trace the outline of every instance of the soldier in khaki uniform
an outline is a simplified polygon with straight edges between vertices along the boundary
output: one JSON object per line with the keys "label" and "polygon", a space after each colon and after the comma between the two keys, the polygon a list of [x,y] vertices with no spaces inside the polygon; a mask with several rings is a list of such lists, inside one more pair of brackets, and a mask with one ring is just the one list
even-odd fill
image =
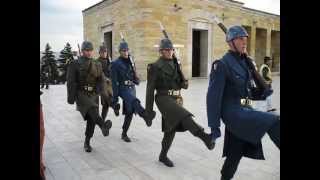
{"label": "soldier in khaki uniform", "polygon": [[[203,128],[196,123],[192,118],[193,114],[191,113],[182,106],[182,97],[180,93],[181,88],[187,89],[188,85],[187,81],[182,81],[182,75],[178,73],[178,68],[180,68],[178,64],[173,61],[173,47],[172,42],[168,39],[162,39],[160,45],[160,49],[159,51],[161,55],[159,59],[154,63],[148,65],[147,85],[146,92],[146,111],[152,112],[153,108],[154,99],[162,115],[162,131],[165,133],[162,141],[162,149],[158,160],[170,168],[174,166],[173,162],[166,156],[174,138],[176,132],[182,132],[188,130],[195,136],[200,138],[204,142],[208,149],[213,150],[214,145],[209,134],[205,133]],[[154,95],[155,89],[157,92],[155,96]]]}
{"label": "soldier in khaki uniform", "polygon": [[[88,41],[84,41],[81,46],[82,56],[77,60],[72,62],[68,68],[67,77],[67,83],[68,103],[73,105],[75,101],[77,105],[77,109],[81,114],[82,116],[87,122],[85,134],[84,150],[87,152],[91,152],[92,148],[90,145],[90,140],[93,135],[96,123],[100,128],[104,136],[109,136],[109,130],[113,123],[109,120],[105,122],[99,115],[99,103],[98,105],[99,93],[107,99],[109,95],[104,91],[106,84],[105,82],[106,80],[102,70],[101,63],[97,61],[92,58],[93,52],[93,47],[92,43]],[[98,86],[102,91],[98,93]]]}
{"label": "soldier in khaki uniform", "polygon": [[[106,78],[106,82],[109,86],[107,87],[109,87],[108,91],[112,92],[112,89],[110,77],[111,65],[111,60],[108,55],[107,48],[103,45],[104,46],[100,46],[99,51],[99,57],[97,60],[101,63],[103,72]],[[101,116],[104,121],[106,117],[107,116],[109,107],[111,104],[112,97],[110,97],[106,102],[101,96],[101,101],[102,109]]]}

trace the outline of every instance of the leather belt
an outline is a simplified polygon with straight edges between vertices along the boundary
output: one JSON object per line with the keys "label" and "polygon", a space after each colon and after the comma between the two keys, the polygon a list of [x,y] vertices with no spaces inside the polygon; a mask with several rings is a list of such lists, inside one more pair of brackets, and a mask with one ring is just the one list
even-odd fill
{"label": "leather belt", "polygon": [[181,95],[181,91],[179,90],[157,90],[157,94],[159,95],[163,95],[176,96],[180,96]]}
{"label": "leather belt", "polygon": [[81,89],[86,91],[91,92],[95,90],[95,88],[91,86],[82,86]]}
{"label": "leather belt", "polygon": [[123,82],[123,85],[129,86],[136,85],[132,82],[134,81],[128,80],[127,80]]}

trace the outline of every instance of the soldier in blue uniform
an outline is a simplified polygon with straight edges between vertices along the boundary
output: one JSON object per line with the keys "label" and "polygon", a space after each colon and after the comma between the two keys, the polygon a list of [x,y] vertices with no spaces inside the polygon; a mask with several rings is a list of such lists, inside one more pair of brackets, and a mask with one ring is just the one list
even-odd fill
{"label": "soldier in blue uniform", "polygon": [[152,120],[156,115],[155,111],[150,112],[145,110],[141,105],[140,100],[136,96],[136,92],[135,85],[139,85],[139,80],[135,74],[135,70],[129,57],[129,50],[127,42],[120,42],[119,49],[120,57],[119,57],[111,63],[111,74],[113,95],[112,104],[113,108],[118,102],[119,95],[123,101],[123,113],[125,116],[123,126],[122,128],[123,130],[121,137],[125,142],[131,142],[130,138],[126,135],[128,130],[134,114],[138,113],[138,115],[144,119],[147,126],[152,126]]}
{"label": "soldier in blue uniform", "polygon": [[[255,159],[264,159],[263,151],[261,141],[262,137],[267,133],[280,151],[280,116],[273,113],[263,112],[254,109],[250,106],[253,98],[253,77],[246,60],[247,56],[246,49],[248,35],[245,29],[240,26],[234,26],[228,29],[226,41],[231,49],[220,59],[214,62],[211,69],[209,85],[207,95],[207,108],[208,124],[211,129],[212,137],[214,141],[221,136],[220,129],[220,117],[225,125],[225,132],[223,156],[227,156],[221,171],[221,180],[228,180],[232,179],[236,171],[242,156]],[[271,95],[270,93],[263,95],[265,96]]]}

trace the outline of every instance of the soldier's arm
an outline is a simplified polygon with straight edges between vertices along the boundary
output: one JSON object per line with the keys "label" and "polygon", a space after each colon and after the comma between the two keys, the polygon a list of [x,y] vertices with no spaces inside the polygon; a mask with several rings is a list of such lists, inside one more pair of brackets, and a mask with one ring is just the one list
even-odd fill
{"label": "soldier's arm", "polygon": [[220,128],[221,108],[226,78],[226,74],[225,65],[220,61],[218,61],[213,64],[210,75],[210,79],[209,84],[206,100],[207,108],[208,126],[211,127],[212,133],[212,135],[214,139],[221,137]]}
{"label": "soldier's arm", "polygon": [[146,94],[146,103],[145,107],[147,112],[149,112],[153,111],[154,97],[155,84],[157,76],[157,73],[155,72],[156,68],[151,64],[148,64],[147,73],[147,77]]}
{"label": "soldier's arm", "polygon": [[114,105],[118,102],[119,90],[118,74],[115,63],[111,63],[111,75],[110,73],[111,77],[112,87],[113,93],[112,104]]}
{"label": "soldier's arm", "polygon": [[74,62],[72,62],[69,67],[67,71],[67,77],[66,75],[67,83],[67,100],[69,104],[74,104],[75,100],[76,100],[77,90],[77,80],[76,75],[77,77],[76,70],[76,63]]}

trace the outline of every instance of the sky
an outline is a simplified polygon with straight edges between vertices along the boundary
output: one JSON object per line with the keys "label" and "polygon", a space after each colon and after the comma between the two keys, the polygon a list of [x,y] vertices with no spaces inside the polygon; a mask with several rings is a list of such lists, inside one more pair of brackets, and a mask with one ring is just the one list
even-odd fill
{"label": "sky", "polygon": [[[52,48],[52,51],[58,52],[62,50],[68,41],[71,45],[73,50],[77,50],[77,43],[81,44],[83,40],[82,10],[97,3],[102,0],[40,0],[40,51],[44,51],[46,43],[49,43]],[[245,3],[244,6],[250,8],[272,13],[280,15],[280,0],[236,0]]]}

